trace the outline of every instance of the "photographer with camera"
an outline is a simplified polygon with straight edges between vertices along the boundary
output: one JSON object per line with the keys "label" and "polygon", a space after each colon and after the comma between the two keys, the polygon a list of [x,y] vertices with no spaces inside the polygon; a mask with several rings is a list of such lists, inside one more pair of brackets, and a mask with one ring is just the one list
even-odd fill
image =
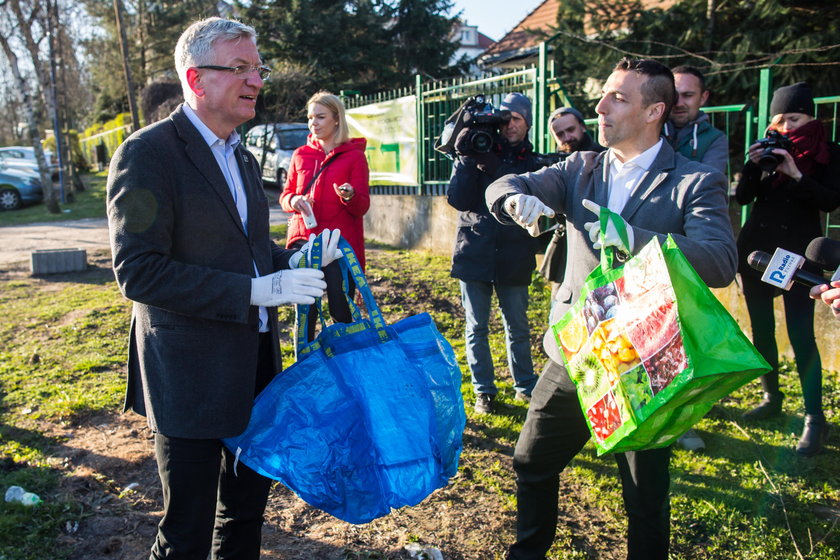
{"label": "photographer with camera", "polygon": [[[756,250],[772,253],[779,247],[804,255],[808,242],[821,235],[820,211],[830,212],[840,206],[840,147],[828,141],[823,124],[814,118],[815,106],[810,85],[801,82],[775,90],[770,106],[771,120],[767,137],[750,146],[748,159],[736,189],[736,199],[740,205],[753,204],[750,215],[738,237],[739,271],[752,328],[753,343],[773,369],[761,378],[764,395],[759,405],[744,415],[746,420],[761,420],[781,415],[783,395],[779,388],[778,353],[776,344],[773,299],[780,291],[761,281],[761,274],[747,264],[747,255]],[[811,456],[820,451],[826,434],[826,422],[822,407],[822,368],[814,334],[814,303],[804,285],[794,284],[789,291],[782,291],[787,330],[793,350],[805,403],[805,427],[796,449],[798,455]],[[807,262],[804,269],[821,275],[822,270]]]}
{"label": "photographer with camera", "polygon": [[456,157],[447,193],[448,204],[460,211],[451,272],[452,277],[459,279],[466,322],[465,333],[467,359],[476,396],[475,411],[482,414],[492,413],[497,389],[494,380],[494,367],[488,339],[492,294],[496,293],[502,313],[509,369],[513,378],[517,399],[527,401],[537,380],[532,364],[530,331],[527,314],[531,276],[536,267],[537,240],[517,225],[502,225],[490,214],[484,202],[485,190],[491,182],[507,174],[521,174],[542,168],[527,137],[532,121],[531,100],[519,93],[510,93],[504,99],[497,112],[480,97],[465,105],[464,128],[457,133],[454,144]]}

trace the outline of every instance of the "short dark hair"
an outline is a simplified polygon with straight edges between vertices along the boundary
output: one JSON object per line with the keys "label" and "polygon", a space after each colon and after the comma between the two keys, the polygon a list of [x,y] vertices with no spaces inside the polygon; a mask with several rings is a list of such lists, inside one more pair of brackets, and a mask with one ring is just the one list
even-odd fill
{"label": "short dark hair", "polygon": [[647,79],[641,88],[642,100],[645,106],[660,102],[664,103],[665,107],[661,121],[665,121],[675,103],[677,94],[672,70],[660,63],[651,59],[639,59],[624,57],[618,62],[613,71],[633,72],[646,76]]}
{"label": "short dark hair", "polygon": [[690,74],[694,76],[698,79],[701,89],[701,93],[706,91],[705,77],[702,72],[695,67],[688,65],[681,65],[672,69],[672,74]]}

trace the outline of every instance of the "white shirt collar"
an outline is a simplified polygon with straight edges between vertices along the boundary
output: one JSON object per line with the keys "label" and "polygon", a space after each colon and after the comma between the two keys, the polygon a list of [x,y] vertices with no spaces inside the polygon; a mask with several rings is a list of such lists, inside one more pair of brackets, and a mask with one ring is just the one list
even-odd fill
{"label": "white shirt collar", "polygon": [[621,162],[610,149],[609,156],[610,165],[614,167],[613,172],[617,174],[627,168],[638,167],[645,171],[649,169],[659,152],[664,140],[660,137],[658,142],[640,154],[625,162]]}
{"label": "white shirt collar", "polygon": [[237,131],[234,129],[227,139],[222,139],[215,135],[205,123],[200,118],[192,107],[187,103],[183,103],[184,112],[190,121],[197,129],[205,141],[211,148],[215,145],[220,144],[229,149],[234,149],[240,141],[240,137]]}

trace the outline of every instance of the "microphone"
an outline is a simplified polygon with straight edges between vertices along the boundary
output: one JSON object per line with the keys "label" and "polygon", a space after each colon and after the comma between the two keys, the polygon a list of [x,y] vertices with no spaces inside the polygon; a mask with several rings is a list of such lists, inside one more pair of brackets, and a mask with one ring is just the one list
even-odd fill
{"label": "microphone", "polygon": [[831,281],[840,280],[840,242],[831,239],[826,237],[820,237],[811,241],[807,247],[805,254],[806,258],[814,262],[825,270],[834,271]]}
{"label": "microphone", "polygon": [[829,283],[824,277],[799,269],[806,260],[801,256],[777,247],[772,257],[767,252],[755,251],[750,254],[747,259],[749,266],[758,271],[763,272],[762,281],[788,291],[794,281],[810,288],[819,285]]}

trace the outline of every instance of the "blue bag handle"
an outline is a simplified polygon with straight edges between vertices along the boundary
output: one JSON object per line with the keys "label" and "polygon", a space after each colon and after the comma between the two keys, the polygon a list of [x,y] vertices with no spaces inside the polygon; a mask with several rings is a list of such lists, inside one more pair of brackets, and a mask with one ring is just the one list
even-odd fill
{"label": "blue bag handle", "polygon": [[[384,317],[375,300],[357,257],[349,243],[341,236],[338,247],[343,256],[338,260],[341,266],[343,291],[355,323],[369,322],[370,326],[376,331],[381,341],[388,341],[390,337],[387,333]],[[302,356],[320,347],[318,338],[310,343],[306,342],[308,321],[309,305],[300,304],[296,306],[296,353],[298,357]],[[323,258],[323,243],[320,235],[315,238],[310,252],[303,254],[298,267],[306,266],[313,268],[320,269]],[[346,280],[347,276],[352,278],[365,303],[369,318],[367,322],[361,311],[349,294],[349,286]],[[322,332],[326,325],[321,298],[317,298],[315,304],[321,322]]]}
{"label": "blue bag handle", "polygon": [[610,210],[605,206],[601,206],[599,217],[600,223],[599,240],[601,243],[600,264],[602,272],[606,272],[614,267],[616,257],[616,253],[620,251],[614,247],[610,247],[610,252],[604,244],[605,238],[605,233],[610,222],[613,224],[619,236],[625,247],[629,247],[629,240],[624,219],[618,214]]}

